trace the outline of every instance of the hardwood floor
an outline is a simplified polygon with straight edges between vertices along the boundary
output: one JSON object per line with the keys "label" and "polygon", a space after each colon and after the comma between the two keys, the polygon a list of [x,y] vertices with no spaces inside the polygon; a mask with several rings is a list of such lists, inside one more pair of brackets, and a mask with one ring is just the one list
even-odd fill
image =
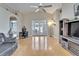
{"label": "hardwood floor", "polygon": [[67,51],[63,48],[61,47],[57,40],[57,39],[50,37],[48,37],[48,50],[44,51],[46,50],[42,50],[36,51],[37,50],[32,50],[32,38],[30,36],[29,38],[23,39],[19,39],[18,42],[18,47],[14,53],[13,52],[12,56],[72,56],[72,54]]}

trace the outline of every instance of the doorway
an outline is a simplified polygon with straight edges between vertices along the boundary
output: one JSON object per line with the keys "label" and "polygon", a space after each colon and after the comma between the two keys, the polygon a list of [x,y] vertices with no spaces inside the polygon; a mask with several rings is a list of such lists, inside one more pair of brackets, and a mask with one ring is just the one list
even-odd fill
{"label": "doorway", "polygon": [[17,18],[13,16],[11,16],[10,19],[9,23],[10,29],[10,31],[13,35],[13,37],[17,37]]}
{"label": "doorway", "polygon": [[46,20],[42,20],[38,21],[39,20],[33,20],[32,23],[32,49],[35,50],[47,50],[47,40],[48,30],[47,21]]}

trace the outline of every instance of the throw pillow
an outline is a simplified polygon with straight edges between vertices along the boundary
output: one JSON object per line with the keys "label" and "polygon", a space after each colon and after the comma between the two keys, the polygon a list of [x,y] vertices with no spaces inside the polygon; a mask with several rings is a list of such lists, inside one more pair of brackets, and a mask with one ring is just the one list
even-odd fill
{"label": "throw pillow", "polygon": [[4,41],[4,38],[2,37],[0,37],[0,43],[1,45]]}

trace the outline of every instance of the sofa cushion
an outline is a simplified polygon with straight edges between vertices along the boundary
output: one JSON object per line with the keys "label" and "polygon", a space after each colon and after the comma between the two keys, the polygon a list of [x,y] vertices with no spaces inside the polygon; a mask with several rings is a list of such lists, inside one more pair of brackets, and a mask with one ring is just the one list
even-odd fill
{"label": "sofa cushion", "polygon": [[9,38],[9,37],[5,39],[4,43],[9,42],[16,42],[16,38]]}
{"label": "sofa cushion", "polygon": [[0,35],[0,43],[1,45],[4,41],[4,38],[1,32]]}
{"label": "sofa cushion", "polygon": [[12,38],[13,37],[7,37],[3,34],[5,33],[0,33],[0,44],[8,42],[16,42],[16,37]]}
{"label": "sofa cushion", "polygon": [[4,41],[4,38],[0,38],[0,43],[1,45]]}
{"label": "sofa cushion", "polygon": [[[0,56],[8,56],[12,54],[15,50],[17,48],[17,44],[15,43],[3,43],[0,48]],[[13,50],[14,50],[14,51],[13,52]]]}

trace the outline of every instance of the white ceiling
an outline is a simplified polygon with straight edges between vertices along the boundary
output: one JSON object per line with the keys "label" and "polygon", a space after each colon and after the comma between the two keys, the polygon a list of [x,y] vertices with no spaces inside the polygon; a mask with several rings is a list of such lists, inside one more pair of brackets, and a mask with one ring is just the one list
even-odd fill
{"label": "white ceiling", "polygon": [[[17,10],[23,13],[30,12],[36,11],[34,10],[37,8],[31,8],[30,6],[34,5],[32,6],[38,6],[40,4],[38,3],[4,3],[1,5],[7,6],[5,7],[9,7],[15,10]],[[55,10],[61,8],[61,4],[59,3],[41,3],[44,5],[51,5],[53,6],[49,8],[45,8],[47,12],[52,14]]]}

